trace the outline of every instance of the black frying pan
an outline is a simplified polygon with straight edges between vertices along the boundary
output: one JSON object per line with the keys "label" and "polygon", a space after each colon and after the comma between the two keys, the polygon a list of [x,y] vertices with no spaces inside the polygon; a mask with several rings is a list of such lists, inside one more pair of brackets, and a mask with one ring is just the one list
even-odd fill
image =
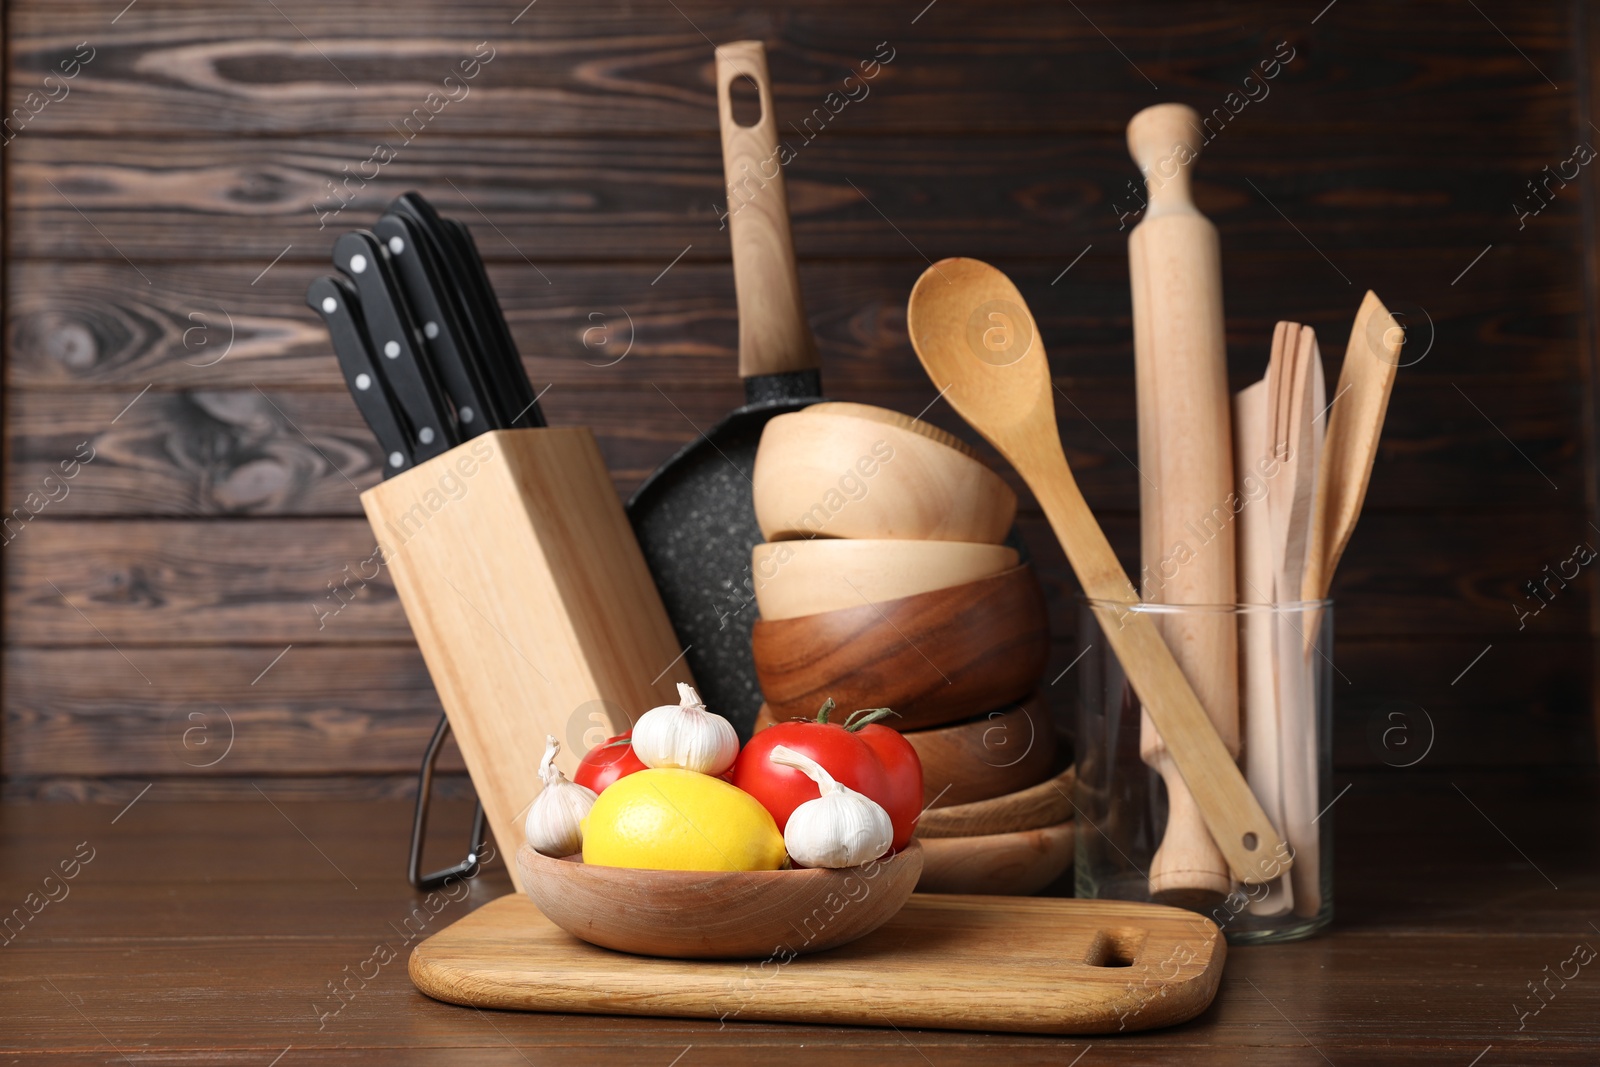
{"label": "black frying pan", "polygon": [[[764,47],[759,41],[744,41],[717,48],[717,87],[740,329],[739,360],[747,401],[670,459],[640,486],[628,503],[629,516],[707,708],[728,718],[747,739],[762,700],[751,653],[751,631],[758,613],[751,584],[751,548],[764,541],[753,511],[751,473],[762,429],[772,417],[822,401],[816,346],[806,321],[796,269]],[[753,126],[738,126],[731,113],[730,84],[742,75],[759,87],[761,117]]]}

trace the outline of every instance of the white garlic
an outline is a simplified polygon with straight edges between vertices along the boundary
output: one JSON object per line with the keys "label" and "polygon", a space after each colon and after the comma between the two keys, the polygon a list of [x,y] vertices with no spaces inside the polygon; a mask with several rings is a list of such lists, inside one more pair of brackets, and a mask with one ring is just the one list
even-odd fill
{"label": "white garlic", "polygon": [[713,775],[720,775],[733,764],[739,749],[737,735],[731,723],[720,715],[709,712],[693,687],[683,683],[677,683],[681,703],[653,708],[640,717],[632,731],[632,746],[637,757],[649,768],[680,768]]}
{"label": "white garlic", "polygon": [[799,805],[790,816],[784,831],[785,844],[791,860],[805,867],[838,868],[852,867],[880,857],[889,850],[894,837],[892,822],[885,809],[870,798],[839,783],[815,760],[780,744],[769,753],[770,762],[800,770],[818,784],[820,796]]}
{"label": "white garlic", "polygon": [[561,746],[554,736],[547,735],[547,746],[538,771],[544,786],[528,811],[524,827],[527,843],[539,853],[557,858],[575,854],[582,850],[582,824],[596,800],[596,794],[590,789],[569,780],[553,763]]}

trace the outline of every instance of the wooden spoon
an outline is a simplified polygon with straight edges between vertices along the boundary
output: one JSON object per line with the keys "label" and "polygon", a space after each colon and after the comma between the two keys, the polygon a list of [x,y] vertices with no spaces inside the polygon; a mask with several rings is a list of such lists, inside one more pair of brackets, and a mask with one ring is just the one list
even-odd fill
{"label": "wooden spoon", "polygon": [[[984,262],[961,258],[937,262],[916,282],[908,306],[908,329],[924,369],[952,406],[1014,466],[1037,498],[1089,598],[1132,607],[1139,599],[1077,486],[1059,441],[1046,353],[1022,296],[1007,276]],[[1166,744],[1210,831],[1239,881],[1254,885],[1280,875],[1291,863],[1287,846],[1258,803],[1147,612],[1097,608],[1104,632]]]}

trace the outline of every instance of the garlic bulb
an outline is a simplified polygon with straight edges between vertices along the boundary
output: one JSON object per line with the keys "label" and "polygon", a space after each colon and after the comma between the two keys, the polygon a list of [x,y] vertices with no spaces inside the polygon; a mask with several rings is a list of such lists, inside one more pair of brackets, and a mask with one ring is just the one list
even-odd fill
{"label": "garlic bulb", "polygon": [[839,868],[853,867],[880,857],[889,850],[893,840],[893,827],[887,811],[874,800],[839,783],[815,760],[780,744],[769,753],[770,762],[800,770],[818,784],[821,796],[798,805],[790,816],[784,831],[785,844],[792,861],[806,867]]}
{"label": "garlic bulb", "polygon": [[649,768],[679,768],[714,775],[722,774],[733,764],[739,749],[737,735],[731,723],[720,715],[709,712],[693,687],[678,682],[680,704],[664,705],[647,711],[632,728],[632,746],[637,757]]}
{"label": "garlic bulb", "polygon": [[596,794],[590,789],[569,780],[553,763],[561,745],[554,736],[547,735],[547,746],[540,765],[539,774],[544,786],[528,811],[524,827],[527,843],[538,852],[547,856],[558,858],[579,853],[582,848],[582,822],[596,801]]}

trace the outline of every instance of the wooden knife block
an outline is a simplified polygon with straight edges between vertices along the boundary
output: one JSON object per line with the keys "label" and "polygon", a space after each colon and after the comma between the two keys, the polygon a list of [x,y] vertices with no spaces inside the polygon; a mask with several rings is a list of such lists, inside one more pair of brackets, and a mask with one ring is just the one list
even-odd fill
{"label": "wooden knife block", "polygon": [[362,494],[362,503],[502,854],[512,857],[523,840],[522,818],[540,788],[537,770],[549,733],[563,743],[558,764],[570,777],[585,749],[602,735],[621,733],[648,708],[676,701],[675,682],[694,682],[592,433],[586,427],[502,430],[479,436]]}

